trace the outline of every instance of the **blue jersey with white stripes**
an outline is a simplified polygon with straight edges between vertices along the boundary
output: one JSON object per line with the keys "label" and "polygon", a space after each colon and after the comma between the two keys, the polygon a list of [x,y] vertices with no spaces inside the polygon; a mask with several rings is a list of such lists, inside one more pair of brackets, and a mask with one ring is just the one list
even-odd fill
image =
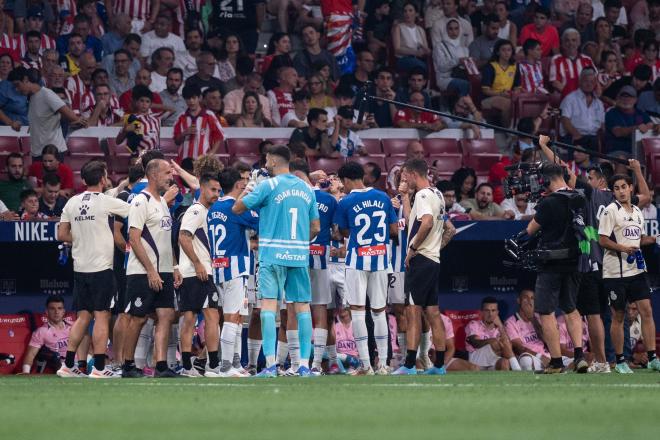
{"label": "blue jersey with white stripes", "polygon": [[333,196],[326,192],[316,188],[315,193],[317,202],[320,221],[320,231],[315,240],[310,243],[310,268],[315,269],[327,269],[327,265],[329,260],[331,236],[334,213],[337,206],[337,201]]}
{"label": "blue jersey with white stripes", "polygon": [[[344,246],[344,241],[331,240],[330,245],[331,248],[342,249]],[[334,256],[330,256],[329,258],[329,262],[332,263],[341,263],[341,264],[345,263],[345,259],[344,257]]]}
{"label": "blue jersey with white stripes", "polygon": [[311,221],[320,219],[314,192],[304,181],[291,174],[283,174],[265,180],[258,184],[254,190],[242,199],[245,205],[249,209],[259,210],[260,219],[259,228],[259,263],[292,267],[309,267],[310,225]]}
{"label": "blue jersey with white stripes", "polygon": [[392,270],[395,272],[405,272],[405,261],[407,253],[408,237],[406,226],[407,221],[403,213],[403,206],[401,206],[398,211],[398,242],[392,241],[391,246],[391,258]]}
{"label": "blue jersey with white stripes", "polygon": [[259,218],[257,214],[251,211],[247,211],[238,216],[231,211],[236,199],[232,197],[226,197],[215,202],[209,209],[207,218],[208,224],[208,231],[211,253],[213,274],[215,283],[219,284],[237,277],[249,275],[251,270],[250,260],[249,229],[258,230],[259,224]]}
{"label": "blue jersey with white stripes", "polygon": [[388,270],[390,266],[390,258],[387,253],[390,241],[389,234],[389,225],[397,223],[398,218],[389,198],[384,192],[371,188],[354,190],[340,201],[335,212],[334,222],[342,230],[349,230],[350,234],[347,249],[346,266],[357,270],[368,271],[375,271]]}

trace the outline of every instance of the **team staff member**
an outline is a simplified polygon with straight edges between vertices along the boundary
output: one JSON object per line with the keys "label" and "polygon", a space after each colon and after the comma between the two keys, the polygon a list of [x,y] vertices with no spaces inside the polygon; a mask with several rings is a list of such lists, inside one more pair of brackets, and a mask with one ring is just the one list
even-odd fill
{"label": "team staff member", "polygon": [[632,374],[623,353],[624,341],[624,321],[627,303],[635,302],[641,315],[643,340],[648,354],[648,369],[660,371],[660,360],[656,357],[655,336],[655,326],[650,299],[650,289],[645,264],[639,247],[656,243],[656,237],[644,236],[644,217],[640,209],[632,203],[633,181],[628,175],[615,175],[610,182],[616,200],[608,206],[602,214],[598,231],[600,244],[605,250],[603,261],[603,279],[613,313],[613,317],[610,332],[616,355],[616,373]]}
{"label": "team staff member", "polygon": [[[441,191],[428,183],[428,166],[423,159],[410,159],[403,165],[401,179],[408,184],[408,188],[416,193],[408,220],[408,246],[405,263],[406,267],[404,288],[406,296],[407,331],[406,335],[407,349],[405,364],[397,370],[394,374],[417,374],[415,367],[420,336],[421,315],[422,309],[431,327],[436,354],[433,366],[423,373],[429,375],[446,375],[444,364],[446,345],[445,330],[438,304],[440,277],[440,252],[442,243],[445,211],[445,203]],[[407,198],[405,203],[410,203]]]}
{"label": "team staff member", "polygon": [[175,303],[174,288],[182,284],[181,275],[175,261],[172,246],[172,220],[167,203],[162,195],[169,189],[172,178],[172,169],[169,163],[162,159],[153,159],[147,165],[145,171],[148,181],[147,187],[132,199],[129,215],[129,240],[131,247],[127,268],[127,297],[129,301],[126,312],[130,316],[126,328],[124,343],[124,363],[122,376],[132,378],[141,376],[135,365],[134,356],[139,334],[148,314],[156,313],[157,319],[155,338],[154,358],[156,362],[155,377],[177,377],[176,373],[167,368],[166,354],[171,325],[175,314]]}
{"label": "team staff member", "polygon": [[220,186],[217,175],[205,174],[199,178],[200,190],[199,199],[188,208],[183,216],[179,233],[180,257],[180,271],[183,279],[180,291],[180,304],[179,311],[184,313],[183,323],[180,334],[180,340],[183,368],[182,375],[190,377],[200,377],[201,375],[192,365],[191,352],[194,329],[198,313],[203,312],[205,324],[205,341],[208,352],[208,362],[204,376],[209,377],[220,377],[218,346],[219,341],[218,330],[219,321],[218,306],[219,295],[211,277],[211,259],[209,241],[207,233],[208,228],[207,217],[209,207],[218,200],[220,192]]}
{"label": "team staff member", "polygon": [[124,201],[102,194],[108,183],[106,164],[100,161],[92,161],[84,166],[81,171],[82,177],[87,186],[87,190],[69,200],[63,210],[57,235],[57,240],[72,243],[72,255],[74,262],[74,275],[73,304],[78,313],[76,321],[70,331],[65,363],[56,373],[61,377],[83,377],[84,375],[74,364],[76,351],[89,326],[92,316],[95,322],[93,334],[94,366],[89,378],[113,378],[120,377],[110,368],[105,366],[105,354],[108,340],[111,311],[115,301],[116,290],[113,270],[114,252],[114,229],[112,225],[115,216],[127,217],[130,206]]}

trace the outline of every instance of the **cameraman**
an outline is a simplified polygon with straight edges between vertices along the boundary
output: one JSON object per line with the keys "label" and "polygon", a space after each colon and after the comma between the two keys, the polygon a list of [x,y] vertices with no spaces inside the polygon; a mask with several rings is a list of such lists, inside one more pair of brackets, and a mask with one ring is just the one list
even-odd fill
{"label": "cameraman", "polygon": [[[558,329],[554,311],[559,307],[565,312],[568,331],[574,344],[574,366],[577,373],[586,373],[589,365],[584,358],[582,348],[582,322],[576,307],[576,301],[580,280],[580,274],[577,270],[578,254],[578,245],[572,225],[573,217],[571,206],[572,201],[584,204],[584,199],[574,191],[570,190],[564,178],[563,168],[559,164],[549,163],[542,167],[543,178],[549,183],[546,196],[540,201],[536,208],[536,214],[527,227],[527,235],[532,236],[539,233],[539,248],[551,251],[570,250],[567,256],[557,259],[548,259],[541,264],[538,271],[535,290],[536,294],[535,312],[540,313],[544,339],[551,356],[550,364],[543,372],[547,374],[554,374],[563,372],[563,366]],[[546,145],[550,138],[542,135],[539,142]]]}

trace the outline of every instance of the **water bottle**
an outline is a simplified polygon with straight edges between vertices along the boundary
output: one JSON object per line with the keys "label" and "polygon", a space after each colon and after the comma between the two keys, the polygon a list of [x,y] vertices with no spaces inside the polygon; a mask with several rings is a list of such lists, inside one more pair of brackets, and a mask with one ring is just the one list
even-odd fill
{"label": "water bottle", "polygon": [[67,264],[69,256],[69,248],[66,244],[61,244],[57,246],[59,250],[58,261],[59,265],[64,266]]}
{"label": "water bottle", "polygon": [[645,263],[643,255],[641,250],[636,250],[634,254],[629,254],[626,260],[628,264],[633,264],[631,263],[636,262],[637,268],[641,270],[645,270]]}

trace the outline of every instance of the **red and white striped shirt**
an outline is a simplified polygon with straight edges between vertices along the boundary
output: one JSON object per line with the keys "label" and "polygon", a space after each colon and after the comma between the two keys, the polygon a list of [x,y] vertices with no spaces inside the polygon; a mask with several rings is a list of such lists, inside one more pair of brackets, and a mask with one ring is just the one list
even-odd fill
{"label": "red and white striped shirt", "polygon": [[[112,94],[110,100],[110,105],[105,114],[99,116],[98,126],[110,126],[115,124],[123,118],[124,112],[120,105],[116,95]],[[89,89],[83,96],[81,100],[81,115],[86,118],[91,117],[96,105],[94,94]]]}
{"label": "red and white striped shirt", "polygon": [[287,113],[294,111],[294,104],[292,98],[292,93],[283,91],[278,87],[268,91],[267,95],[270,101],[274,126],[279,126],[282,119]]}
{"label": "red and white striped shirt", "polygon": [[145,150],[160,149],[160,131],[161,127],[160,120],[151,112],[144,114],[133,114],[141,124],[141,129],[139,134],[142,134],[142,139],[139,148]]}
{"label": "red and white striped shirt", "polygon": [[[174,19],[172,25],[172,33],[184,38],[185,34],[185,18],[187,15],[187,11],[185,6],[186,0],[179,0],[179,5],[174,11]],[[195,11],[200,12],[200,20],[202,7],[206,4],[206,0],[191,0],[192,5]]]}
{"label": "red and white striped shirt", "polygon": [[[78,14],[76,2],[72,0],[56,0],[55,5],[56,12],[56,16],[58,21],[58,34],[63,35],[71,33],[73,29],[73,23],[74,17]],[[67,13],[63,17],[63,13]]]}
{"label": "red and white striped shirt", "polygon": [[81,108],[81,103],[82,97],[88,90],[88,86],[86,86],[83,80],[77,74],[68,78],[65,84],[65,88],[71,92],[72,98],[72,110],[80,112]]}
{"label": "red and white striped shirt", "polygon": [[36,69],[41,70],[42,66],[41,56],[37,61],[36,59],[36,61],[26,56],[21,61],[21,65],[27,69],[31,69],[32,68]]}
{"label": "red and white striped shirt", "polygon": [[179,160],[189,157],[196,158],[203,155],[212,148],[213,144],[224,139],[224,133],[221,124],[213,112],[209,110],[203,109],[195,116],[187,111],[180,115],[174,126],[174,138],[179,136],[192,125],[196,127],[195,135],[185,137],[179,151]]}
{"label": "red and white striped shirt", "polygon": [[566,161],[567,168],[574,174],[579,177],[583,177],[582,176],[586,177],[588,168],[582,168],[576,164],[576,162],[572,160],[571,160],[567,162]]}
{"label": "red and white striped shirt", "polygon": [[15,40],[3,32],[0,36],[0,53],[8,53],[14,60],[18,59],[17,49]]}
{"label": "red and white striped shirt", "polygon": [[579,75],[583,69],[590,67],[597,72],[595,65],[589,56],[578,54],[576,58],[572,59],[561,54],[557,54],[552,58],[550,67],[549,80],[561,82],[565,85],[561,92],[561,98],[578,89],[579,83]]}
{"label": "red and white striped shirt", "polygon": [[151,10],[151,0],[115,0],[113,3],[113,10],[114,14],[127,14],[131,19],[138,20],[144,20],[148,18]]}
{"label": "red and white striped shirt", "polygon": [[522,91],[530,93],[536,92],[537,90],[546,91],[544,86],[542,68],[541,62],[537,62],[533,64],[526,61],[524,61],[518,64],[520,75]]}
{"label": "red and white striped shirt", "polygon": [[[49,36],[45,34],[41,34],[41,41],[39,54],[42,55],[44,50],[49,49],[56,49],[56,43],[54,39]],[[18,36],[17,35],[15,43],[17,50],[21,58],[23,58],[27,52],[27,41],[25,35],[26,34],[22,34]]]}

